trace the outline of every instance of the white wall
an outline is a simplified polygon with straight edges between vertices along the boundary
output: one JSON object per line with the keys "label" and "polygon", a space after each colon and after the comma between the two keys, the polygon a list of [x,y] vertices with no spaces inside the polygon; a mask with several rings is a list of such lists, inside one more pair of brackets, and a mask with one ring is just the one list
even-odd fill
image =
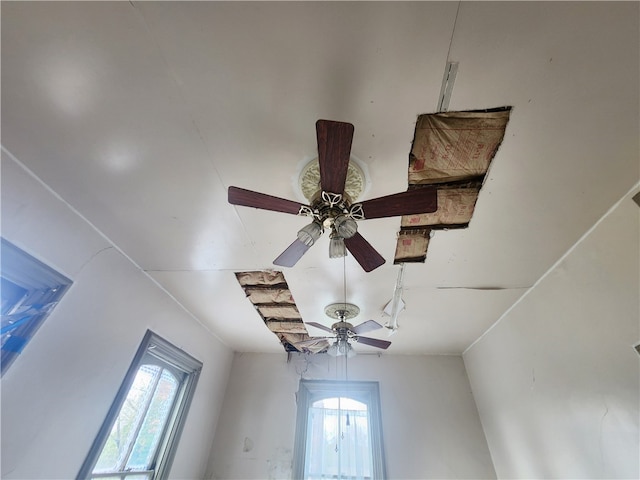
{"label": "white wall", "polygon": [[639,251],[640,209],[627,197],[599,224],[491,330],[464,354],[464,359],[498,477],[507,478],[640,478],[639,411],[640,358],[631,347],[640,341],[640,273]]}
{"label": "white wall", "polygon": [[[496,478],[461,356],[423,356],[359,355],[349,360],[348,368],[349,380],[378,380],[380,388],[384,444],[388,479]],[[336,360],[326,355],[293,354],[289,364],[285,352],[277,354],[236,353],[213,447],[207,478],[228,479],[291,479],[292,457],[295,432],[296,394],[301,376],[307,379],[336,379]],[[345,370],[340,362],[339,375]]]}
{"label": "white wall", "polygon": [[2,479],[68,479],[75,478],[146,330],[151,329],[204,363],[203,368],[171,472],[171,478],[190,479],[203,478],[232,360],[232,352],[191,317],[146,276],[85,222],[3,152],[2,165],[2,236],[75,281],[69,291],[3,377],[1,387]]}

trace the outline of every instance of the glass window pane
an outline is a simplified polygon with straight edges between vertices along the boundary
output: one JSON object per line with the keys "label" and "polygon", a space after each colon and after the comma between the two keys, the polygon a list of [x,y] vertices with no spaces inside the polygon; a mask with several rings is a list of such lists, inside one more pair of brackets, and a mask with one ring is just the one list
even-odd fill
{"label": "glass window pane", "polygon": [[372,448],[369,436],[369,418],[366,404],[346,397],[334,397],[316,401],[309,407],[308,416],[305,468],[305,478],[313,480],[331,478],[353,478],[358,479],[371,478],[372,472]]}
{"label": "glass window pane", "polygon": [[70,280],[4,239],[0,237],[0,262],[3,266],[0,270],[0,314],[1,318],[0,333],[0,375],[3,375],[13,362],[22,352],[39,327],[67,290],[71,282]]}
{"label": "glass window pane", "polygon": [[161,370],[161,367],[154,365],[142,365],[138,371],[126,398],[122,406],[96,464],[92,473],[119,471],[131,449],[135,433],[142,419]]}
{"label": "glass window pane", "polygon": [[150,331],[147,331],[107,416],[76,478],[135,480],[163,480],[167,479],[188,408],[194,393],[202,363]]}
{"label": "glass window pane", "polygon": [[178,389],[178,380],[168,370],[164,370],[157,385],[152,399],[148,409],[141,428],[136,439],[131,455],[126,465],[126,469],[140,470],[149,468],[154,455],[156,448],[164,430],[174,399]]}
{"label": "glass window pane", "polygon": [[366,404],[348,397],[333,397],[331,398],[326,398],[315,401],[312,405],[314,407],[334,409],[355,410],[367,410],[367,406]]}
{"label": "glass window pane", "polygon": [[[27,289],[23,288],[3,277],[0,277],[0,292],[1,301],[0,314],[5,315],[9,314],[15,305],[17,305],[28,293]],[[3,327],[5,325],[3,320]]]}

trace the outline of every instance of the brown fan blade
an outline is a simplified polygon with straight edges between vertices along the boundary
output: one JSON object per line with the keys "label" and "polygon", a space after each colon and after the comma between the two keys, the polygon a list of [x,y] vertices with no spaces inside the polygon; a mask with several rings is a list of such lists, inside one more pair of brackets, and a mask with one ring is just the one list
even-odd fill
{"label": "brown fan blade", "polygon": [[292,244],[273,261],[274,264],[285,267],[293,267],[307,251],[311,247],[298,240],[297,238]]}
{"label": "brown fan blade", "polygon": [[434,187],[422,187],[386,196],[380,197],[365,201],[361,203],[365,219],[369,219],[426,213],[431,213],[437,211],[437,189]]}
{"label": "brown fan blade", "polygon": [[355,337],[356,341],[360,343],[372,346],[383,349],[387,349],[392,343],[389,341],[378,339],[367,337],[363,337],[359,336]]}
{"label": "brown fan blade", "polygon": [[304,322],[308,325],[309,325],[313,326],[322,330],[330,333],[334,333],[332,329],[316,322]]}
{"label": "brown fan blade", "polygon": [[344,239],[345,246],[366,272],[369,272],[385,263],[384,258],[357,232],[352,237]]}
{"label": "brown fan blade", "polygon": [[363,333],[383,328],[381,325],[373,320],[368,320],[350,329],[353,333],[357,335]]}
{"label": "brown fan blade", "polygon": [[249,190],[243,189],[238,187],[230,186],[228,189],[228,202],[231,204],[250,207],[279,212],[294,214],[298,214],[304,205],[297,202]]}
{"label": "brown fan blade", "polygon": [[316,124],[318,151],[319,166],[322,190],[337,194],[342,194],[344,190],[347,173],[354,130],[354,126],[348,123],[325,120],[318,120]]}

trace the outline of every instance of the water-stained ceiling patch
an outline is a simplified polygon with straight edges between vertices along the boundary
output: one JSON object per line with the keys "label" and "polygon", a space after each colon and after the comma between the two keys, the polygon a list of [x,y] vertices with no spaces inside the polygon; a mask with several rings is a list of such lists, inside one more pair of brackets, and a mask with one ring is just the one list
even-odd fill
{"label": "water-stained ceiling patch", "polygon": [[503,139],[512,107],[501,107],[495,109],[478,111],[446,112],[420,115],[417,120],[412,147],[409,158],[408,180],[409,189],[438,184],[438,210],[432,213],[403,216],[393,263],[424,262],[432,230],[443,229],[466,228],[471,220],[477,199],[489,167]]}
{"label": "water-stained ceiling patch", "polygon": [[[261,271],[236,272],[236,277],[240,285],[267,327],[276,335],[287,352],[303,351],[295,346],[300,342],[311,340],[282,272],[268,270],[270,271]],[[324,350],[330,345],[326,340],[322,339],[310,346],[305,344],[304,350],[316,353]]]}

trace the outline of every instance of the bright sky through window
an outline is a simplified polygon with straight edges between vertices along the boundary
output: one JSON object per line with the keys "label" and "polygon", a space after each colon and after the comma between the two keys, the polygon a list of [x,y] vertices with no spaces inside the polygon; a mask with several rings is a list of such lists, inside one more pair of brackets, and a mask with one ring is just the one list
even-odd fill
{"label": "bright sky through window", "polygon": [[345,397],[333,397],[315,401],[309,409],[308,417],[306,458],[305,465],[305,479],[345,478],[354,479],[371,479],[372,461],[371,443],[369,436],[369,418],[367,404]]}
{"label": "bright sky through window", "polygon": [[384,480],[386,476],[382,432],[380,404],[378,383],[367,381],[313,380],[301,379],[297,396],[296,439],[294,449],[293,474],[291,478],[315,480],[325,479],[374,480]]}

